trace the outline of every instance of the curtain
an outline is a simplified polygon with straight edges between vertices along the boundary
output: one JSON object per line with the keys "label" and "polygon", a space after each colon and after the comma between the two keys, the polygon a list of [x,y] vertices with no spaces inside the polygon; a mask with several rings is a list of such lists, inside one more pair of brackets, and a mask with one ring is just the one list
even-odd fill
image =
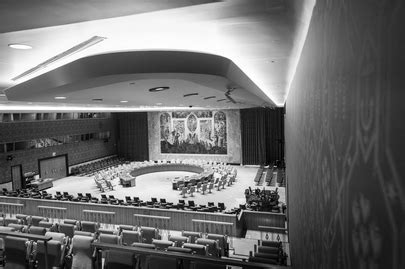
{"label": "curtain", "polygon": [[278,108],[274,109],[266,108],[252,108],[248,109],[240,109],[241,121],[242,155],[242,163],[249,165],[267,165],[274,162],[284,160],[284,108]]}

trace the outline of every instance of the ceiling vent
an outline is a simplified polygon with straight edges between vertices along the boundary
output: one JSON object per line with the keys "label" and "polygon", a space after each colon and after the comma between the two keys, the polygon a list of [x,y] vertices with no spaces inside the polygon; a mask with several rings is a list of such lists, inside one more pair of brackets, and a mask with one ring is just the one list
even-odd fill
{"label": "ceiling vent", "polygon": [[106,37],[94,36],[93,37],[67,50],[41,63],[34,67],[15,77],[11,80],[15,81],[29,75],[38,71],[60,60],[65,58],[78,52],[94,45],[106,39]]}

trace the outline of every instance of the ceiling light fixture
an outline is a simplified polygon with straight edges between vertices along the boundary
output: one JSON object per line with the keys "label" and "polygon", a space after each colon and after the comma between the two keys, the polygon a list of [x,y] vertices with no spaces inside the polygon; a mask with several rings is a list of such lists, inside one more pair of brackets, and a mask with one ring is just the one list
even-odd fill
{"label": "ceiling light fixture", "polygon": [[101,98],[95,98],[91,100],[94,102],[101,102],[104,100]]}
{"label": "ceiling light fixture", "polygon": [[49,66],[49,65],[61,60],[78,52],[94,45],[106,39],[106,37],[94,36],[93,37],[83,42],[78,44],[63,52],[55,56],[54,56],[32,68],[13,78],[11,80],[15,81],[31,74]]}
{"label": "ceiling light fixture", "polygon": [[56,100],[63,100],[67,98],[63,96],[62,96],[57,96],[53,98]]}
{"label": "ceiling light fixture", "polygon": [[183,97],[186,97],[199,95],[199,93],[191,93],[187,94],[184,94]]}
{"label": "ceiling light fixture", "polygon": [[216,98],[216,96],[207,96],[209,97],[205,97],[202,99],[206,100],[214,98]]}
{"label": "ceiling light fixture", "polygon": [[162,105],[162,103],[156,103],[156,105]]}
{"label": "ceiling light fixture", "polygon": [[126,100],[121,100],[120,103],[128,103],[128,101]]}
{"label": "ceiling light fixture", "polygon": [[221,99],[217,100],[217,102],[219,102],[227,100],[228,99]]}
{"label": "ceiling light fixture", "polygon": [[170,87],[166,86],[161,86],[159,87],[150,88],[149,91],[150,92],[157,92],[164,91],[170,89]]}
{"label": "ceiling light fixture", "polygon": [[8,44],[9,47],[15,49],[21,50],[25,50],[32,49],[32,46],[26,44],[12,43],[13,44]]}

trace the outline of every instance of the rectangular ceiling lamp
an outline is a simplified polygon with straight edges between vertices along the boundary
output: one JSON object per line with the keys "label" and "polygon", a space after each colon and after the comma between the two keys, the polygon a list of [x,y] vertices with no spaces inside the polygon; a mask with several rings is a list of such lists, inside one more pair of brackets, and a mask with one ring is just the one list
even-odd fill
{"label": "rectangular ceiling lamp", "polygon": [[58,61],[74,54],[85,49],[94,45],[106,39],[106,37],[94,36],[93,37],[57,55],[43,62],[32,68],[13,78],[11,80],[15,81],[29,75],[38,71]]}

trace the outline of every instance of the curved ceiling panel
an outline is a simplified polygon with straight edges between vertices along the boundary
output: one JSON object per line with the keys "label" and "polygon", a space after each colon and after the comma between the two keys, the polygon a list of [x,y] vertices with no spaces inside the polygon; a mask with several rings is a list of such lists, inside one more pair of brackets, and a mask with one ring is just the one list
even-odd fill
{"label": "curved ceiling panel", "polygon": [[[113,91],[116,96],[124,94],[123,85],[117,82],[137,81],[137,76],[142,75],[142,80],[162,82],[158,80],[163,78],[158,74],[163,75],[166,83],[171,83],[171,88],[183,87],[182,92],[184,92],[184,85],[200,85],[223,94],[230,90],[239,92],[239,97],[248,99],[251,106],[275,106],[274,102],[268,98],[248,76],[237,66],[231,60],[221,56],[204,53],[181,51],[131,51],[129,52],[119,52],[89,56],[75,61],[43,74],[30,80],[14,86],[6,90],[7,98],[12,101],[27,101],[50,102],[46,98],[52,97],[53,90],[58,95],[69,95],[75,91],[75,100],[80,100],[80,92],[96,88],[100,96],[110,96],[106,92]],[[220,83],[212,83],[207,87],[207,77],[211,76],[213,81],[217,77],[223,78]],[[203,106],[203,97],[194,105]],[[164,85],[149,83],[152,87]],[[189,81],[189,84],[179,83],[179,81]],[[70,103],[66,99],[64,103]],[[129,83],[124,83],[126,87]],[[192,74],[189,76],[183,74]]]}

